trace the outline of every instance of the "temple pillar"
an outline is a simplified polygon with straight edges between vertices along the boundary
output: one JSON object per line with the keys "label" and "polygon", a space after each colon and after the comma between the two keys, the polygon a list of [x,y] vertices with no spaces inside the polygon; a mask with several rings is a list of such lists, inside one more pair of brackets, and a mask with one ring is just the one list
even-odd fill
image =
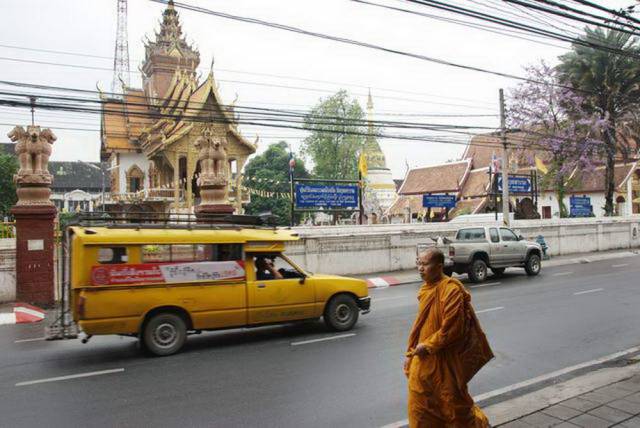
{"label": "temple pillar", "polygon": [[40,126],[28,126],[26,131],[21,127],[16,127],[8,134],[11,140],[17,143],[15,149],[21,166],[14,178],[17,188],[18,201],[11,211],[15,219],[16,229],[16,298],[20,301],[46,307],[54,306],[55,298],[54,243],[54,223],[57,211],[50,198],[51,194],[50,186],[53,180],[47,166],[53,143],[56,139],[55,135],[48,129],[41,130]]}
{"label": "temple pillar", "polygon": [[180,182],[179,173],[179,154],[176,150],[174,153],[174,162],[173,166],[174,168],[173,173],[174,171],[173,178],[174,200],[174,209],[178,210],[179,206],[179,193],[180,185],[179,180]]}
{"label": "temple pillar", "polygon": [[186,193],[187,191],[186,200],[188,211],[190,213],[193,206],[193,193],[192,184],[193,178],[195,174],[195,168],[194,155],[193,150],[189,147],[187,154],[187,174]]}

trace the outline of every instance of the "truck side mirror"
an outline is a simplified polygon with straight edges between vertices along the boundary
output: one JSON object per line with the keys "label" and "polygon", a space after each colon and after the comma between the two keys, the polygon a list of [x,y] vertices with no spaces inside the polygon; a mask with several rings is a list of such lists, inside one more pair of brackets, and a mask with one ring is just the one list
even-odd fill
{"label": "truck side mirror", "polygon": [[518,235],[518,240],[521,241],[525,239],[522,235]]}

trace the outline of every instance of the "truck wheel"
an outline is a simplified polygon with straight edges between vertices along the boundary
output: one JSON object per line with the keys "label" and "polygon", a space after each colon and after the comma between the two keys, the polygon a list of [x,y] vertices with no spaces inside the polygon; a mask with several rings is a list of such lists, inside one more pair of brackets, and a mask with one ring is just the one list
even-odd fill
{"label": "truck wheel", "polygon": [[477,283],[482,282],[486,279],[487,275],[487,266],[484,260],[480,259],[475,259],[471,264],[468,271],[468,276],[471,282]]}
{"label": "truck wheel", "polygon": [[534,276],[538,275],[541,269],[541,265],[540,256],[534,253],[530,253],[525,262],[525,266],[524,266],[527,276]]}
{"label": "truck wheel", "polygon": [[330,300],[325,309],[323,317],[325,323],[329,329],[336,331],[346,331],[352,329],[359,317],[359,310],[355,299],[351,296],[345,294],[341,294],[334,297]]}
{"label": "truck wheel", "polygon": [[491,268],[492,273],[497,277],[500,277],[504,275],[505,269],[506,268]]}
{"label": "truck wheel", "polygon": [[178,315],[171,313],[159,313],[151,318],[145,325],[142,334],[142,339],[145,349],[152,354],[158,356],[166,356],[171,355],[179,351],[185,343],[187,335],[187,330],[185,321]]}

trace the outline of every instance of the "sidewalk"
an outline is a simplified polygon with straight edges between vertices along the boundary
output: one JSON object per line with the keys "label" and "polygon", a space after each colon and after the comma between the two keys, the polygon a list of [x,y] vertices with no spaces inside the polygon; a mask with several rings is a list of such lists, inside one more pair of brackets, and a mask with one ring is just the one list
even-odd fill
{"label": "sidewalk", "polygon": [[[575,264],[582,264],[605,260],[612,260],[621,258],[637,256],[640,255],[640,251],[636,250],[625,250],[623,251],[595,252],[595,253],[576,254],[552,257],[551,259],[542,261],[543,270],[546,267],[551,267]],[[421,281],[416,269],[408,269],[410,270],[353,275],[354,277],[366,280],[369,284],[369,288],[384,288],[390,286],[394,286],[417,282]]]}
{"label": "sidewalk", "polygon": [[565,382],[556,384],[528,394],[483,408],[493,427],[513,428],[550,427],[567,428],[571,427],[596,428],[603,427],[640,428],[640,360],[631,360],[632,364],[619,367],[603,368]]}

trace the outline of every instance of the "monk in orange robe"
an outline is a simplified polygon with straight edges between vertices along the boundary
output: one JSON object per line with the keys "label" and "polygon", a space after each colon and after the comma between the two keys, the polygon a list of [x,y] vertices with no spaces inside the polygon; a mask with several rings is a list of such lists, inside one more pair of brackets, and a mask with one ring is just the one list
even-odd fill
{"label": "monk in orange robe", "polygon": [[[471,328],[480,328],[470,303],[470,295],[458,280],[445,276],[443,272],[444,256],[440,250],[433,248],[422,254],[417,261],[419,272],[424,282],[418,293],[419,311],[410,334],[404,369],[405,374],[408,378],[408,411],[410,428],[489,428],[488,419],[475,404],[467,389],[467,382],[473,374],[493,356],[482,330],[470,332]],[[463,351],[469,344],[470,333],[474,333],[474,343],[483,342],[480,355],[469,355]],[[478,347],[471,347],[472,353]],[[477,322],[469,322],[471,318]]]}

